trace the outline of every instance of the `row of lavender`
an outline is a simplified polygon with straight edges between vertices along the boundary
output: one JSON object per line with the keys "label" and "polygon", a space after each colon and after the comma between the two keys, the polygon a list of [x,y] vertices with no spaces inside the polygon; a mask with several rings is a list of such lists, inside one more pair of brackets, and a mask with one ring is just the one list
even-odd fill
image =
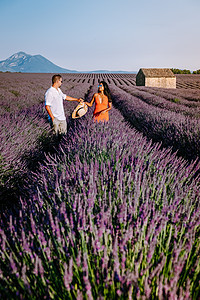
{"label": "row of lavender", "polygon": [[[21,197],[19,207],[14,211],[6,211],[0,215],[0,241],[1,245],[0,260],[0,298],[17,299],[53,299],[57,298],[64,299],[125,299],[148,299],[152,298],[165,299],[198,299],[199,291],[199,253],[200,249],[199,232],[200,209],[199,194],[199,178],[197,174],[200,164],[196,162],[191,164],[179,158],[168,149],[161,150],[160,144],[153,144],[126,123],[119,111],[113,108],[110,114],[109,124],[96,124],[91,120],[92,110],[83,118],[70,123],[68,134],[61,142],[56,155],[47,155],[37,172],[29,174],[24,187],[29,197]],[[90,89],[87,97],[89,101],[96,90],[96,85]]]}
{"label": "row of lavender", "polygon": [[134,83],[129,79],[130,84],[127,84],[128,77],[125,81],[123,76],[115,74],[111,76],[112,80],[108,80],[113,88],[114,103],[136,128],[155,141],[162,141],[165,146],[172,146],[178,153],[186,158],[194,159],[200,155],[200,144],[199,140],[200,132],[200,98],[199,89],[195,89],[200,83],[200,76],[178,76],[177,80],[179,84],[190,88],[167,89],[140,87],[136,87]]}
{"label": "row of lavender", "polygon": [[[150,105],[152,101],[159,100],[161,104],[161,99],[157,96],[152,96],[146,92],[142,92],[133,88],[127,91],[114,85],[111,88],[114,104],[123,114],[127,120],[129,120],[133,126],[143,133],[149,138],[163,143],[165,147],[171,146],[181,155],[188,159],[194,159],[200,156],[200,142],[199,138],[200,134],[200,118],[191,118],[179,112],[175,112],[170,109],[163,108]],[[163,107],[167,103],[163,101]],[[173,103],[169,104],[173,108]],[[186,112],[185,108],[184,112]]]}
{"label": "row of lavender", "polygon": [[[177,98],[177,94],[176,93],[176,97],[169,91],[164,90],[157,88],[131,87],[121,87],[123,90],[151,105],[154,106],[171,111],[178,113],[180,113],[186,116],[188,116],[192,118],[199,118],[200,116],[200,101],[186,100],[186,98],[181,97]],[[200,96],[199,95],[199,100],[200,100]]]}

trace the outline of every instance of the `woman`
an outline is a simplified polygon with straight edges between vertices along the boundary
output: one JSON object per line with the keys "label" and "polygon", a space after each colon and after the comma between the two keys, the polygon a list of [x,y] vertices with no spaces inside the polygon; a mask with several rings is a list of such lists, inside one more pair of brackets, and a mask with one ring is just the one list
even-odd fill
{"label": "woman", "polygon": [[112,103],[110,91],[108,85],[105,81],[101,81],[98,86],[98,93],[95,93],[90,103],[89,102],[85,102],[89,107],[93,107],[92,106],[95,101],[95,109],[93,115],[94,120],[98,122],[103,121],[101,122],[106,122],[109,120],[109,116],[108,111],[111,110],[112,106]]}

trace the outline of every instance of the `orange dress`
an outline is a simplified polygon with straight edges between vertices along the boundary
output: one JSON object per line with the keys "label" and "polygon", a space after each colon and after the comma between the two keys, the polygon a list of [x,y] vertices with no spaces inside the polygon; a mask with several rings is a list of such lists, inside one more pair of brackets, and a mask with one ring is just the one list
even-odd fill
{"label": "orange dress", "polygon": [[93,119],[98,122],[100,121],[104,122],[105,121],[107,122],[109,120],[109,116],[108,111],[102,114],[96,116],[94,115],[108,108],[108,97],[105,95],[103,95],[103,98],[101,103],[101,98],[99,94],[98,93],[95,97],[95,109],[93,115]]}

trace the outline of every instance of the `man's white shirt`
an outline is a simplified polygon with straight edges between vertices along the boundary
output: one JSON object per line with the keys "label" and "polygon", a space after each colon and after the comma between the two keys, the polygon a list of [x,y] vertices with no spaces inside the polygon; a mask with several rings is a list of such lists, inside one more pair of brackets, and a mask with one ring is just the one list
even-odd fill
{"label": "man's white shirt", "polygon": [[66,120],[65,113],[64,114],[63,100],[67,99],[66,98],[66,95],[62,93],[61,89],[59,88],[57,89],[51,86],[46,92],[45,95],[45,105],[46,105],[50,106],[53,116],[59,120]]}

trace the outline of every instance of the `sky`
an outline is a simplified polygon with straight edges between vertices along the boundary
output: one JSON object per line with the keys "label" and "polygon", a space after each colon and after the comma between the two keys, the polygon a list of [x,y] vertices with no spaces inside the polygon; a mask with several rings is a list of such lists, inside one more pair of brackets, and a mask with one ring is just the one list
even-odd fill
{"label": "sky", "polygon": [[99,70],[126,71],[137,71],[141,68],[176,68],[194,70],[200,69],[200,0],[103,0],[99,1],[91,0],[0,0],[0,61],[6,59],[13,54],[20,51],[33,55],[40,54],[58,66],[72,70],[85,71]]}

